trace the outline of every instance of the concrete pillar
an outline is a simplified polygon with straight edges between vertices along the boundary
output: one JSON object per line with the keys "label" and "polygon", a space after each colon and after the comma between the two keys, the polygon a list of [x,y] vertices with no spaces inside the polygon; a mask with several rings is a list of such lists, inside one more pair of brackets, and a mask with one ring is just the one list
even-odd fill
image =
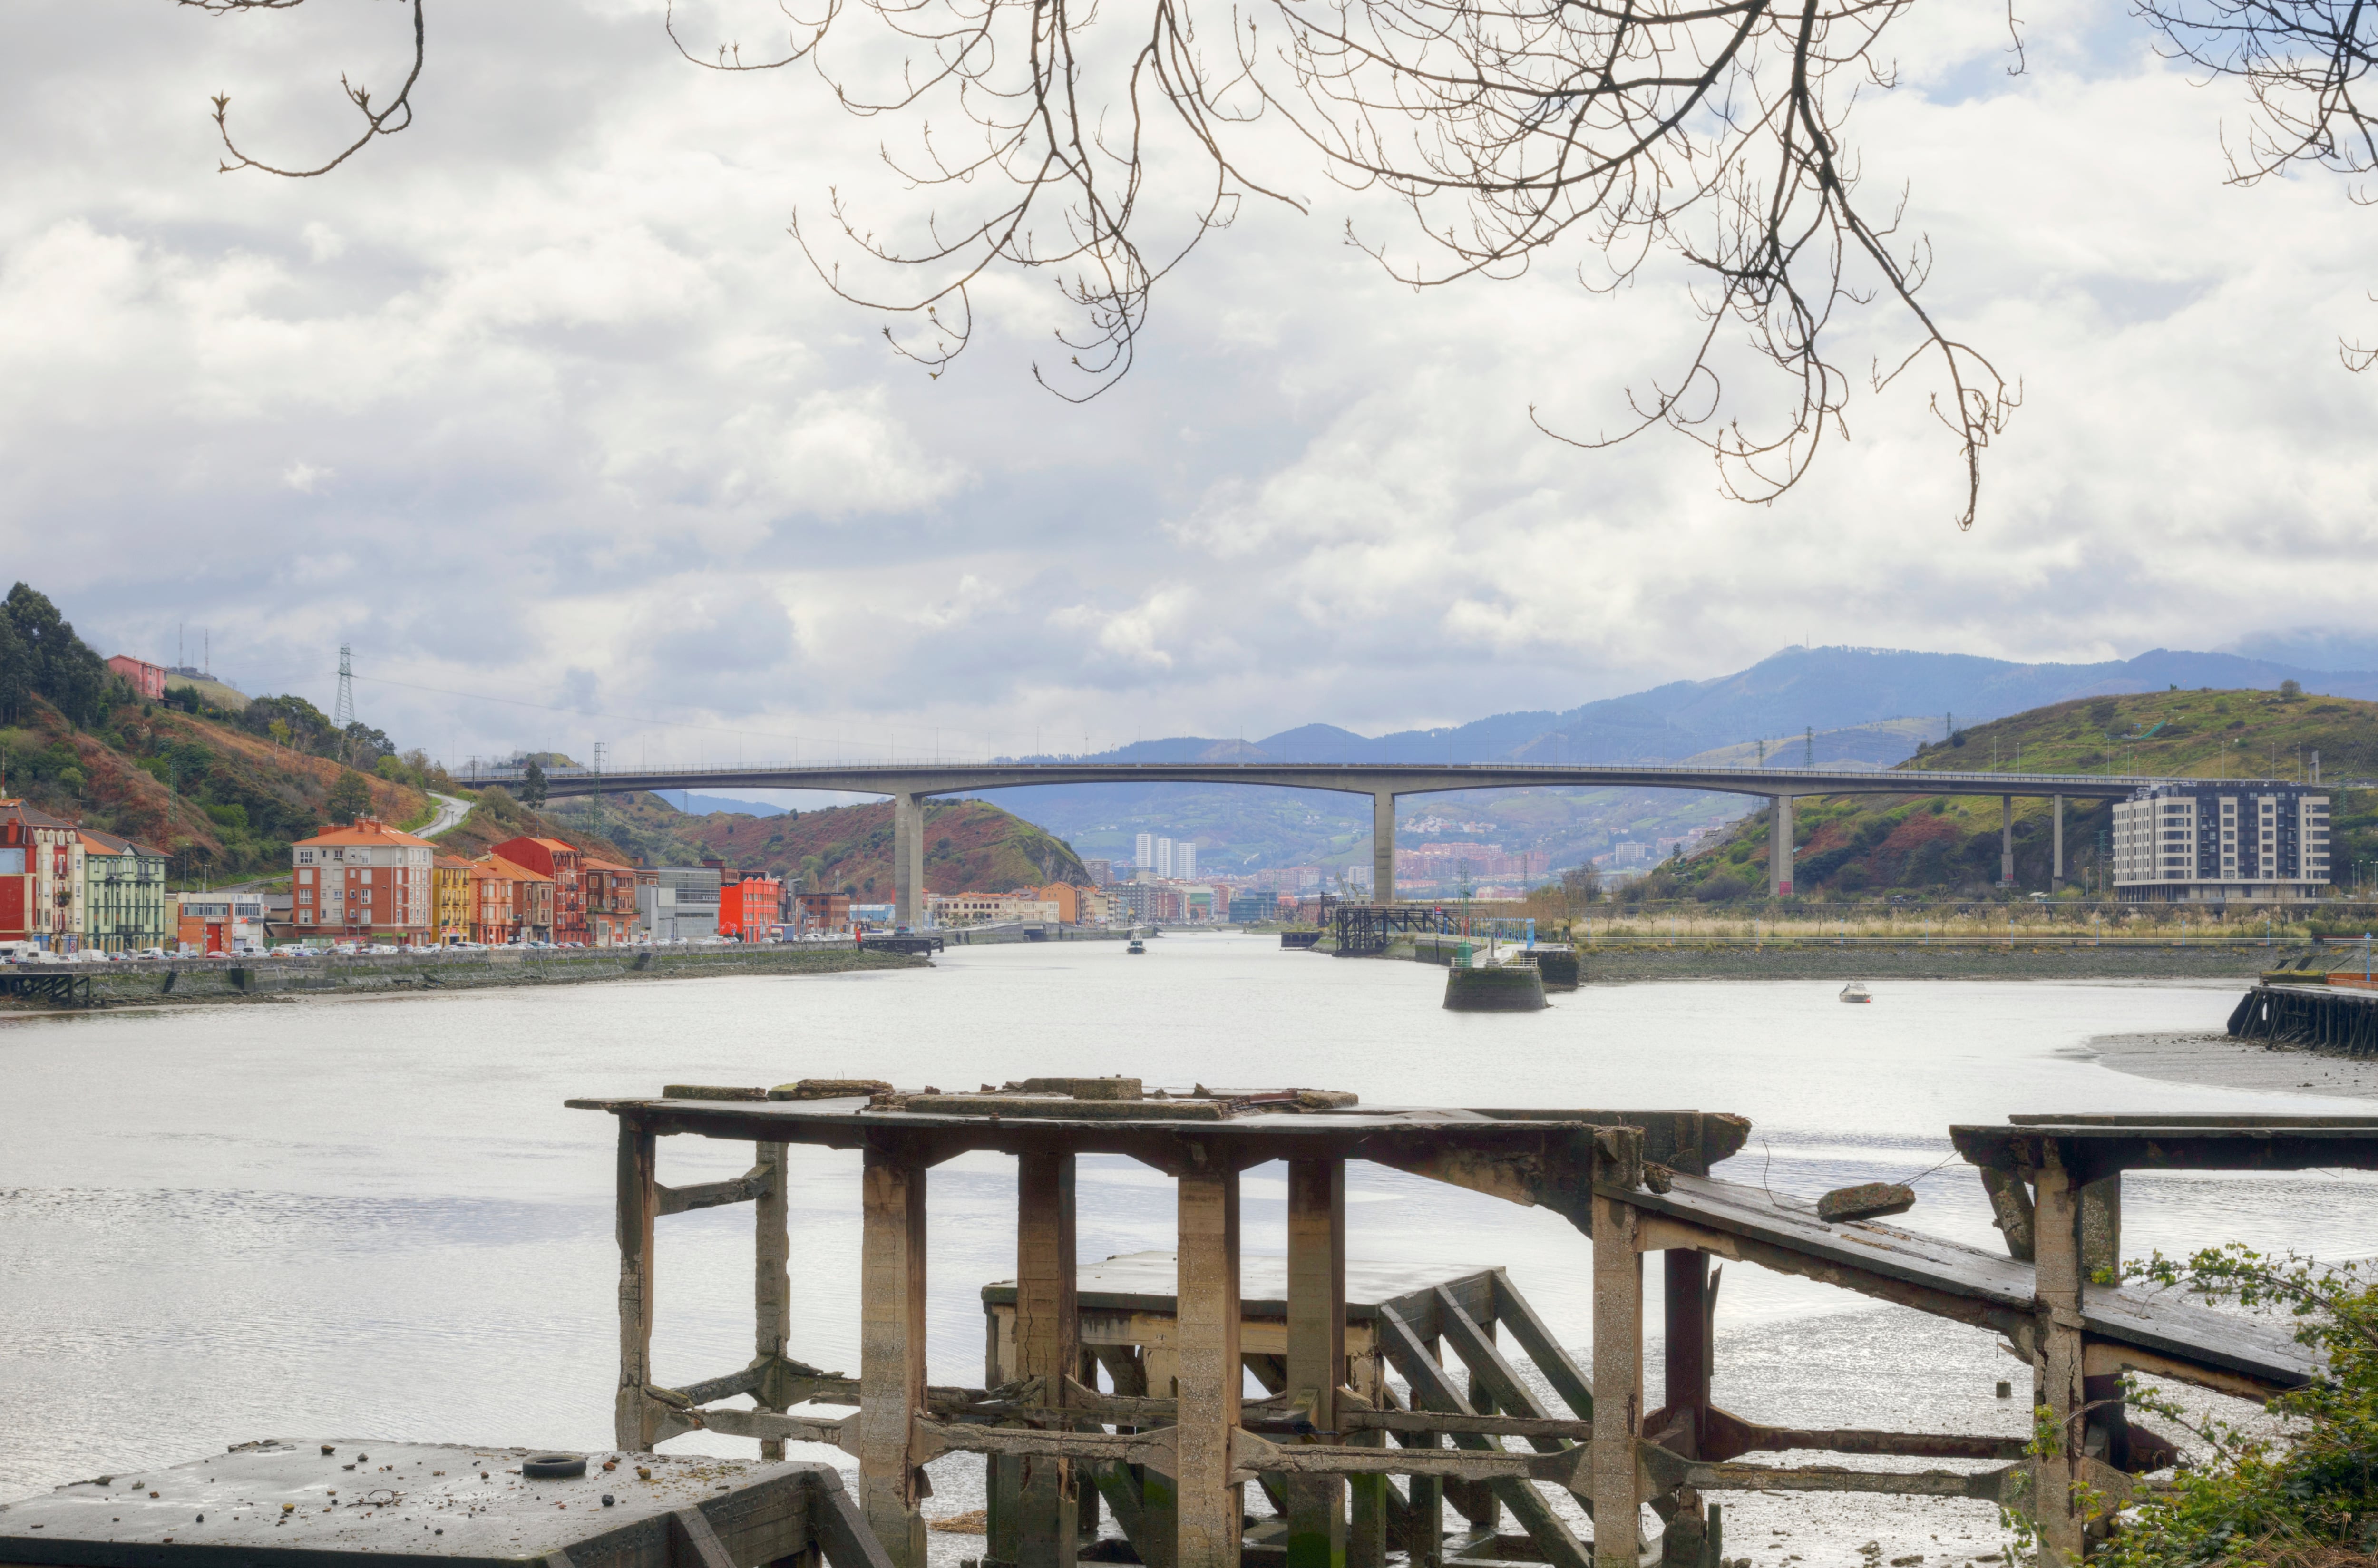
{"label": "concrete pillar", "polygon": [[2059,795],[2053,797],[2052,822],[2052,859],[2050,891],[2061,891],[2065,873],[2064,854],[2064,796]]}
{"label": "concrete pillar", "polygon": [[[1591,1350],[1593,1411],[1590,1466],[1595,1568],[1639,1568],[1641,1494],[1636,1452],[1642,1414],[1642,1264],[1637,1242],[1637,1210],[1625,1201],[1597,1194],[1591,1201],[1592,1299]],[[1611,1167],[1639,1170],[1639,1131],[1604,1129],[1596,1137],[1615,1140],[1617,1151],[1596,1148],[1594,1175],[1599,1187]],[[1613,1172],[1612,1185],[1624,1184]]]}
{"label": "concrete pillar", "polygon": [[[1179,1175],[1176,1305],[1177,1383],[1176,1539],[1175,1568],[1240,1568],[1243,1528],[1243,1486],[1231,1482],[1231,1434],[1240,1422],[1243,1372],[1241,1347],[1239,1173],[1206,1166]],[[1219,1150],[1205,1150],[1210,1158],[1225,1157]],[[923,1568],[921,1562],[897,1568]]]}
{"label": "concrete pillar", "polygon": [[2078,1188],[2050,1150],[2050,1164],[2034,1173],[2036,1310],[2041,1332],[2036,1402],[2049,1414],[2062,1437],[2055,1454],[2033,1459],[2036,1514],[2042,1568],[2080,1568],[2084,1548],[2084,1515],[2072,1493],[2084,1431],[2084,1344],[2081,1311],[2084,1290]]}
{"label": "concrete pillar", "polygon": [[[789,1341],[790,1311],[787,1144],[763,1142],[755,1144],[755,1167],[765,1172],[766,1186],[755,1202],[755,1353],[762,1358],[785,1357]],[[784,1460],[784,1444],[782,1439],[762,1439],[762,1459],[771,1463]],[[782,1409],[763,1402],[760,1408]]]}
{"label": "concrete pillar", "polygon": [[1771,798],[1771,897],[1791,896],[1793,891],[1794,824],[1792,796],[1778,794]]}
{"label": "concrete pillar", "polygon": [[1396,796],[1392,791],[1382,790],[1374,793],[1373,854],[1374,868],[1373,904],[1385,905],[1395,902],[1394,852],[1396,820]]}
{"label": "concrete pillar", "polygon": [[[1046,1379],[1041,1402],[1053,1406],[1066,1404],[1064,1379],[1078,1375],[1079,1349],[1075,1203],[1075,1155],[1037,1153],[1019,1155],[1015,1347],[1015,1376]],[[1020,1469],[1016,1544],[1018,1568],[1072,1568],[1076,1557],[1079,1489],[1076,1466],[1071,1459],[1039,1456]]]}
{"label": "concrete pillar", "polygon": [[924,908],[922,868],[923,796],[913,794],[895,794],[893,797],[893,862],[895,924],[913,928],[920,925]]}
{"label": "concrete pillar", "polygon": [[[1345,1181],[1343,1159],[1298,1159],[1289,1163],[1286,1392],[1292,1403],[1310,1399],[1311,1421],[1321,1430],[1336,1430],[1336,1391],[1346,1379],[1345,1317]],[[1290,1505],[1286,1568],[1347,1568],[1347,1537],[1344,1483],[1334,1477],[1290,1477],[1285,1483]]]}
{"label": "concrete pillar", "polygon": [[910,1463],[912,1420],[925,1406],[926,1171],[870,1148],[863,1155],[859,1457],[861,1509],[895,1568],[927,1568],[926,1532],[919,1509],[921,1471]]}
{"label": "concrete pillar", "polygon": [[2001,868],[2000,886],[2011,888],[2014,885],[2014,867],[2012,834],[2013,815],[2011,796],[2002,796]]}

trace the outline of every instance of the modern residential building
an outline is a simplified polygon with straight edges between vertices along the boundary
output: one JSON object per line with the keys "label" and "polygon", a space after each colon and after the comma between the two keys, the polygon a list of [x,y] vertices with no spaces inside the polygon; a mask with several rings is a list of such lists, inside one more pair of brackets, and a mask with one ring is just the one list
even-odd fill
{"label": "modern residential building", "polygon": [[0,799],[0,941],[24,941],[56,952],[74,948],[81,927],[85,892],[81,833],[75,825],[29,807],[20,799]]}
{"label": "modern residential building", "polygon": [[105,660],[108,668],[126,680],[133,688],[138,697],[147,700],[157,700],[163,696],[168,671],[165,667],[127,655],[119,654]]}
{"label": "modern residential building", "polygon": [[780,904],[784,889],[782,880],[745,875],[733,881],[722,881],[716,917],[716,935],[746,941],[768,940],[780,922]]}
{"label": "modern residential building", "polygon": [[1274,889],[1243,889],[1232,891],[1227,902],[1227,919],[1234,924],[1275,921],[1279,916],[1279,896]]}
{"label": "modern residential building", "polygon": [[2148,787],[2113,807],[2113,881],[2117,899],[2132,902],[2290,901],[2318,897],[2331,880],[2329,796],[2312,787],[2235,781],[2206,782]]}
{"label": "modern residential building", "polygon": [[1038,899],[1055,907],[1057,920],[1069,925],[1081,923],[1084,916],[1084,890],[1061,881],[1038,889]]}
{"label": "modern residential building", "polygon": [[588,856],[582,859],[581,871],[587,923],[593,946],[614,946],[634,941],[642,932],[638,896],[639,874],[635,868]]}
{"label": "modern residential building", "polygon": [[653,868],[649,882],[639,877],[639,910],[646,934],[655,941],[698,940],[717,935],[722,883],[721,871],[713,866]]}
{"label": "modern residential building", "polygon": [[1103,887],[1112,881],[1112,868],[1111,860],[1102,858],[1086,859],[1083,863],[1093,886]]}
{"label": "modern residential building", "polygon": [[294,895],[293,922],[299,935],[414,943],[429,940],[435,912],[433,876],[434,844],[392,828],[376,818],[360,815],[350,826],[332,829],[293,845]]}
{"label": "modern residential building", "polygon": [[434,940],[441,946],[472,941],[478,868],[468,859],[441,852],[435,855],[432,863],[433,909],[432,928]]}
{"label": "modern residential building", "polygon": [[162,850],[114,835],[86,829],[81,831],[86,885],[82,946],[117,953],[163,948],[178,940],[166,894],[166,856]]}
{"label": "modern residential building", "polygon": [[592,939],[588,925],[581,852],[562,840],[523,836],[495,844],[490,852],[514,864],[531,868],[552,880],[551,936],[546,939],[563,945],[584,945]]}
{"label": "modern residential building", "polygon": [[1135,843],[1134,864],[1135,868],[1151,870],[1157,868],[1157,837],[1151,832],[1140,832],[1135,835]]}

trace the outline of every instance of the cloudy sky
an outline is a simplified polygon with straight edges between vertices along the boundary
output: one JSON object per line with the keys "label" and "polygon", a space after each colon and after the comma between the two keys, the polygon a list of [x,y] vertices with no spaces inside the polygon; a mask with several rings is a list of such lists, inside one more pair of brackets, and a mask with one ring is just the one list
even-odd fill
{"label": "cloudy sky", "polygon": [[[1962,473],[1918,387],[1853,398],[1848,442],[1771,508],[1726,501],[1702,452],[1667,435],[1591,454],[1539,435],[1527,410],[1580,434],[1613,425],[1695,326],[1673,272],[1606,295],[1578,287],[1573,255],[1523,278],[1412,295],[1342,241],[1349,202],[1310,164],[1280,166],[1309,214],[1255,205],[1165,281],[1130,377],[1086,407],[1034,386],[1063,313],[1046,281],[1002,277],[979,293],[977,343],[938,379],[887,351],[880,317],[833,298],[786,233],[839,186],[915,218],[874,162],[882,125],[844,116],[809,74],[721,78],[677,58],[655,0],[434,1],[417,125],[319,181],[217,174],[207,98],[222,90],[250,141],[293,160],[341,138],[339,73],[392,85],[405,58],[393,0],[319,0],[295,13],[212,18],[155,0],[13,0],[5,120],[12,197],[0,211],[0,522],[16,565],[105,650],[171,659],[177,626],[210,628],[214,667],[245,688],[330,700],[337,647],[353,645],[363,716],[440,757],[607,741],[618,761],[744,755],[1063,749],[1181,732],[1251,736],[1316,719],[1371,732],[1575,701],[1733,668],[1799,640],[2084,660],[2367,619],[2377,380],[2338,366],[2340,335],[2378,339],[2378,219],[2327,176],[2228,187],[2220,139],[2241,127],[2235,94],[2173,71],[2115,3],[2025,5],[2030,71],[2010,78],[1998,0],[1923,0],[1894,37],[1901,77],[1861,99],[1856,126],[1870,190],[1897,189],[1938,257],[1928,305],[2021,385],[2023,404],[1989,457],[1978,526],[1956,532]],[[1879,310],[1848,320],[1838,358],[1854,370],[1905,351],[1905,321]],[[689,33],[763,41],[773,6],[696,11]]]}

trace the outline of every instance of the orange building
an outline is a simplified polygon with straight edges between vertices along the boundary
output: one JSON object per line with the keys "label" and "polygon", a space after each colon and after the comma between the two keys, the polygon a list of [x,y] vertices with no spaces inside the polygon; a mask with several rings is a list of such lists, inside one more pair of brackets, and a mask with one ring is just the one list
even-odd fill
{"label": "orange building", "polygon": [[534,870],[551,881],[551,913],[546,924],[551,934],[544,939],[564,945],[584,945],[590,940],[581,852],[562,840],[522,836],[493,845],[491,853],[516,865]]}
{"label": "orange building", "polygon": [[640,926],[637,888],[638,879],[636,868],[588,856],[582,859],[581,869],[587,924],[594,946],[621,945],[635,940]]}
{"label": "orange building", "polygon": [[492,852],[474,864],[486,873],[488,880],[501,883],[502,917],[498,922],[482,921],[482,927],[498,934],[482,936],[477,940],[494,945],[515,941],[548,941],[553,940],[557,884],[555,879],[529,867],[512,862]]}
{"label": "orange building", "polygon": [[1071,884],[1058,883],[1039,888],[1035,896],[1042,902],[1054,904],[1057,907],[1058,920],[1068,925],[1080,924],[1083,918],[1082,890]]}
{"label": "orange building", "polygon": [[779,879],[748,877],[721,887],[717,935],[751,941],[767,940],[781,923],[780,915],[783,883]]}
{"label": "orange building", "polygon": [[292,924],[299,937],[322,936],[351,940],[383,939],[406,943],[429,941],[436,911],[432,876],[435,847],[427,841],[393,829],[367,815],[348,827],[332,829],[292,845],[294,871]]}
{"label": "orange building", "polygon": [[470,860],[440,852],[433,858],[432,870],[435,940],[442,946],[473,940],[475,868]]}

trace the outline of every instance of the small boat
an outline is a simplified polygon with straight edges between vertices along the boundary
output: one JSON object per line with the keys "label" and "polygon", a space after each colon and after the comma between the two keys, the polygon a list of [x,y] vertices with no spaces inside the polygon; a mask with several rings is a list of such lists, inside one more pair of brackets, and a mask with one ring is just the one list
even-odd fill
{"label": "small boat", "polygon": [[1137,955],[1145,954],[1147,950],[1144,940],[1137,936],[1133,936],[1128,940],[1126,951],[1127,954]]}
{"label": "small boat", "polygon": [[1853,981],[1845,985],[1839,996],[1839,1000],[1845,1003],[1868,1004],[1874,999],[1865,983]]}

